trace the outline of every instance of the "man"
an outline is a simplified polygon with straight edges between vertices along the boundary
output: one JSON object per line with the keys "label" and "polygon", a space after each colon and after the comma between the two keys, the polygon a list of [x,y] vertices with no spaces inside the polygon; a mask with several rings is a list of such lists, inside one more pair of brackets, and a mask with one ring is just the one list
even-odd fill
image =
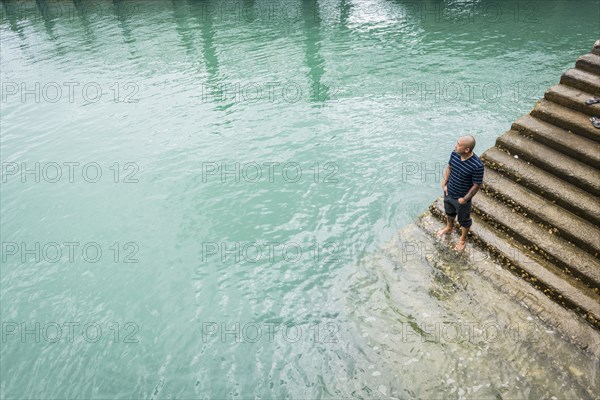
{"label": "man", "polygon": [[453,227],[455,217],[458,217],[458,221],[461,228],[461,236],[455,247],[455,251],[461,251],[465,248],[467,240],[467,236],[472,223],[470,216],[471,206],[471,200],[478,191],[483,180],[484,168],[483,164],[477,155],[473,153],[476,142],[474,136],[464,136],[459,138],[443,175],[442,186],[444,193],[444,207],[446,215],[447,223],[446,227],[437,232],[437,236],[441,237],[451,232]]}

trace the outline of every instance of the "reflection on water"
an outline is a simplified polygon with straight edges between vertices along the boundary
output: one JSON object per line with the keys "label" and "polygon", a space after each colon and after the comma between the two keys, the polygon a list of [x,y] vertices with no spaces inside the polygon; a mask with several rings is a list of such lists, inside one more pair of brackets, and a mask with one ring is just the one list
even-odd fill
{"label": "reflection on water", "polygon": [[[597,29],[596,2],[550,1],[538,9],[512,2],[475,2],[470,9],[451,1],[316,0],[275,2],[268,0],[218,1],[37,1],[2,1],[0,25],[1,135],[2,176],[0,213],[3,247],[0,283],[2,329],[0,398],[375,398],[489,398],[588,397],[598,366],[462,266],[410,225],[439,192],[440,169],[461,132],[476,134],[481,151],[523,114],[594,41],[585,35]],[[404,226],[401,236],[421,239],[433,253],[414,259],[391,239]],[[103,250],[99,261],[91,262],[78,251],[72,259],[63,243],[96,244]],[[58,242],[63,257],[35,253],[39,249]],[[84,164],[102,170],[96,183],[82,172]],[[134,249],[137,263],[123,262]],[[47,174],[60,165],[62,177]],[[87,335],[100,328],[98,341]],[[136,180],[124,182],[134,170]],[[56,326],[64,333],[57,341]],[[69,179],[69,165],[77,169]]]}

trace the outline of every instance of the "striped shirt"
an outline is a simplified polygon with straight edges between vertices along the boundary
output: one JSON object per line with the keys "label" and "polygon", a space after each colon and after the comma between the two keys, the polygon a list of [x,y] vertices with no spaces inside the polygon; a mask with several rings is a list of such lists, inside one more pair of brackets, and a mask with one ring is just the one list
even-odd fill
{"label": "striped shirt", "polygon": [[465,196],[474,184],[482,184],[483,180],[484,170],[483,164],[477,155],[473,154],[469,159],[462,161],[460,155],[454,151],[453,151],[450,157],[449,164],[451,170],[447,185],[448,193],[451,198],[457,199]]}

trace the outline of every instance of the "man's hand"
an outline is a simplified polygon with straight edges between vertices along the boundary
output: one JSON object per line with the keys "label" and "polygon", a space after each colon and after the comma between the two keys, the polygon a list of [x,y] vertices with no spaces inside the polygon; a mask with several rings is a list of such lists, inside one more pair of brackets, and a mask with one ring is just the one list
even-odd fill
{"label": "man's hand", "polygon": [[451,172],[451,168],[449,164],[448,164],[445,169],[443,174],[442,185],[443,190],[446,196],[448,196],[448,194],[447,183]]}
{"label": "man's hand", "polygon": [[459,204],[465,204],[467,201],[463,198],[462,197],[458,199]]}

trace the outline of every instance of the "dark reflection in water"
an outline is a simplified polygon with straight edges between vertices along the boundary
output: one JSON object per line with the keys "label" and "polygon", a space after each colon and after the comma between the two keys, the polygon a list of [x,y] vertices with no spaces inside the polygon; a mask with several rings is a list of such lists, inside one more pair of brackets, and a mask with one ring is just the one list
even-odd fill
{"label": "dark reflection in water", "polygon": [[8,19],[9,24],[11,30],[17,33],[21,39],[24,39],[23,29],[18,25],[17,21],[18,11],[21,3],[13,0],[4,0],[1,1],[3,9],[3,17]]}
{"label": "dark reflection in water", "polygon": [[195,20],[199,28],[202,41],[201,47],[201,51],[205,64],[206,70],[208,74],[208,85],[213,86],[219,82],[219,61],[217,56],[217,52],[215,40],[215,36],[214,17],[212,12],[207,12],[209,11],[207,2],[200,2],[191,0],[187,0],[188,7],[192,16]]}
{"label": "dark reflection in water", "polygon": [[51,18],[51,13],[46,0],[36,0],[36,5],[39,13],[42,17],[44,21],[44,25],[49,36],[55,41],[56,37],[53,32],[53,28],[55,24],[54,18]]}
{"label": "dark reflection in water", "polygon": [[113,12],[118,22],[119,27],[124,38],[124,42],[128,45],[128,48],[131,59],[138,59],[140,56],[133,45],[136,41],[135,35],[131,27],[130,16],[129,14],[135,11],[136,5],[122,0],[113,0]]}
{"label": "dark reflection in water", "polygon": [[349,0],[341,0],[340,3],[340,23],[342,27],[348,29],[349,23],[349,18],[351,14],[352,6],[348,1]]}
{"label": "dark reflection in water", "polygon": [[321,23],[319,12],[319,4],[317,0],[302,1],[303,28],[305,40],[305,58],[306,64],[309,70],[308,77],[311,83],[312,101],[319,103],[323,102],[329,98],[329,90],[328,85],[322,85],[322,80],[325,70],[325,61],[320,53],[322,40],[320,31]]}
{"label": "dark reflection in water", "polygon": [[194,35],[188,23],[187,9],[185,0],[172,0],[173,17],[175,22],[175,29],[180,39],[183,48],[191,63],[195,63],[195,50]]}
{"label": "dark reflection in water", "polygon": [[67,51],[62,43],[59,39],[59,36],[55,33],[54,28],[56,24],[56,20],[60,17],[60,12],[55,16],[53,12],[48,3],[46,0],[36,0],[36,5],[38,12],[41,16],[43,20],[46,33],[54,45],[55,47],[57,57],[62,57],[66,55]]}
{"label": "dark reflection in water", "polygon": [[73,0],[74,10],[75,13],[81,21],[84,32],[85,44],[91,46],[97,39],[90,25],[90,21],[88,16],[88,12],[85,0]]}

